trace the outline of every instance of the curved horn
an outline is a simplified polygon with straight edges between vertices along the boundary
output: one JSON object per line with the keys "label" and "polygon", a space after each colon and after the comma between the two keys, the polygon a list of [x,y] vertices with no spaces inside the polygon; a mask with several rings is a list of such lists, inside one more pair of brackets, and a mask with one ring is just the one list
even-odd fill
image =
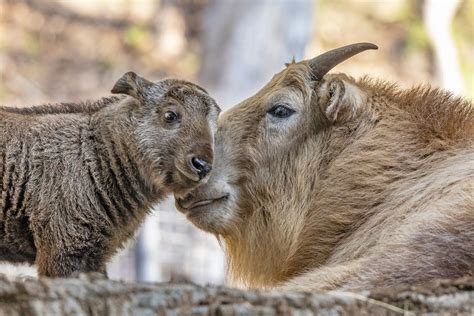
{"label": "curved horn", "polygon": [[356,43],[331,50],[310,60],[309,64],[312,70],[312,78],[315,80],[320,80],[334,67],[340,63],[353,56],[363,51],[370,49],[378,49],[377,45],[370,43]]}

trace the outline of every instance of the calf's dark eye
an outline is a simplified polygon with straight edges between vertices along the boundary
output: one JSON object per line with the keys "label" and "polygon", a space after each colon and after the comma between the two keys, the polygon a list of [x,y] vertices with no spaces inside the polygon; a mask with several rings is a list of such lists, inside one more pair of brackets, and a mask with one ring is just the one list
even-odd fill
{"label": "calf's dark eye", "polygon": [[275,105],[267,111],[268,114],[274,117],[279,118],[286,118],[290,116],[296,112],[292,109],[284,105]]}
{"label": "calf's dark eye", "polygon": [[170,123],[174,122],[178,120],[178,116],[175,112],[169,111],[168,111],[164,113],[164,118],[166,122]]}

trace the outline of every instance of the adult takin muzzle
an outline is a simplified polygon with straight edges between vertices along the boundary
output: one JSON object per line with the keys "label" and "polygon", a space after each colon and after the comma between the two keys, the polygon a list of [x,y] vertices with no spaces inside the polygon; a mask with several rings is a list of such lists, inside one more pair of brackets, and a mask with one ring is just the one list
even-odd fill
{"label": "adult takin muzzle", "polygon": [[111,92],[127,95],[77,104],[69,103],[21,108],[0,107],[0,183],[1,187],[0,210],[0,261],[36,263],[40,276],[67,277],[76,272],[100,271],[105,272],[107,260],[134,234],[151,207],[170,193],[184,194],[207,180],[213,163],[213,138],[220,109],[206,91],[193,83],[173,79],[151,82],[130,72],[117,81]]}

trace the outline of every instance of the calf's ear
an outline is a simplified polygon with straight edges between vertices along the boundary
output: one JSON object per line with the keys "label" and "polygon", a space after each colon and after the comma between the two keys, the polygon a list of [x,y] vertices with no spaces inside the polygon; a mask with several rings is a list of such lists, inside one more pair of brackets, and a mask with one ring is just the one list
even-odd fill
{"label": "calf's ear", "polygon": [[116,94],[126,94],[135,98],[142,101],[145,99],[146,92],[153,84],[153,83],[139,76],[133,72],[127,72],[117,81],[111,91],[111,93]]}
{"label": "calf's ear", "polygon": [[354,118],[357,114],[365,101],[365,95],[358,87],[347,80],[335,77],[337,78],[330,78],[323,83],[318,89],[318,95],[319,97],[318,102],[322,111],[330,123],[340,122]]}

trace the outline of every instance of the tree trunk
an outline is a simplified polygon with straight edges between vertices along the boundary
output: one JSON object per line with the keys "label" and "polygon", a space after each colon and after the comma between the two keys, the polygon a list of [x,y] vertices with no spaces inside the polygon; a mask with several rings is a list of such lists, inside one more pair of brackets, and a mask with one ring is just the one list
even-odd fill
{"label": "tree trunk", "polygon": [[206,10],[203,28],[203,59],[200,77],[200,81],[217,101],[222,108],[226,109],[257,92],[264,84],[270,80],[272,75],[283,69],[285,62],[289,62],[294,58],[301,60],[304,56],[304,52],[313,32],[313,16],[314,6],[317,1],[305,0],[252,1],[246,0],[213,0]]}
{"label": "tree trunk", "polygon": [[302,293],[267,293],[259,291],[250,291],[221,287],[202,287],[190,284],[175,284],[127,283],[108,280],[91,275],[83,275],[78,279],[30,279],[10,281],[0,275],[0,315],[222,315],[348,315],[411,315],[422,313],[433,315],[474,315],[474,278],[467,278],[451,281],[438,281],[422,286],[393,288],[364,293],[337,292],[316,294]]}
{"label": "tree trunk", "polygon": [[462,96],[464,90],[464,81],[462,77],[461,69],[457,51],[451,29],[452,25],[452,21],[461,3],[460,0],[443,1],[431,0],[425,0],[423,10],[423,20],[428,34],[432,43],[435,55],[435,61],[438,78],[442,87]]}

